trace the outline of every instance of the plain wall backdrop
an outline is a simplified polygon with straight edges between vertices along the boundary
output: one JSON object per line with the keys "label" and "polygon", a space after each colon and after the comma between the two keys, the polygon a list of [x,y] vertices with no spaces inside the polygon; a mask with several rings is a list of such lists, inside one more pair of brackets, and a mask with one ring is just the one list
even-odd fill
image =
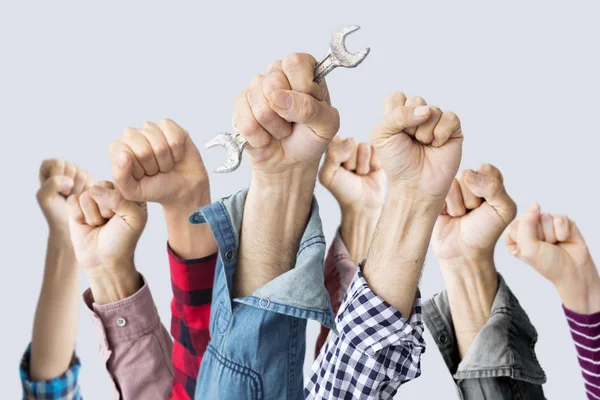
{"label": "plain wall backdrop", "polygon": [[[476,168],[487,161],[501,168],[508,189],[522,212],[532,201],[540,201],[543,210],[570,215],[578,223],[598,262],[600,255],[597,205],[598,201],[600,78],[598,3],[594,1],[415,2],[281,1],[158,2],[154,1],[54,2],[22,2],[2,0],[0,7],[0,97],[1,235],[2,273],[0,280],[1,329],[0,366],[3,400],[20,398],[18,363],[28,341],[43,271],[47,228],[35,199],[40,161],[49,157],[64,158],[88,170],[99,180],[111,178],[107,147],[126,127],[170,117],[189,130],[210,170],[225,158],[221,150],[203,150],[204,143],[218,131],[229,130],[235,95],[272,61],[293,52],[311,52],[318,60],[326,55],[331,32],[344,25],[359,24],[363,28],[349,37],[348,48],[355,51],[370,45],[372,54],[355,70],[336,70],[327,78],[333,103],[341,112],[341,136],[367,141],[371,129],[382,117],[383,98],[394,90],[424,97],[431,104],[456,112],[461,118],[465,135],[462,168]],[[548,399],[584,399],[583,381],[559,299],[552,286],[529,267],[508,255],[502,239],[496,251],[496,265],[528,312],[540,335],[536,351],[549,379],[545,389]],[[136,264],[149,282],[164,323],[169,327],[171,294],[166,249],[166,232],[160,207],[151,204],[149,223],[137,249]],[[85,399],[110,399],[109,379],[97,353],[98,337],[82,301],[77,350],[83,364],[80,381]],[[398,399],[456,399],[454,384],[431,337],[427,336],[429,346],[422,362],[423,376],[401,388]],[[213,200],[248,186],[249,166],[246,160],[236,173],[210,176]],[[332,239],[340,219],[337,203],[323,187],[316,185],[327,240]],[[445,287],[434,256],[429,253],[420,288],[425,299]],[[306,373],[311,365],[318,326],[309,324]],[[82,277],[82,291],[88,286]]]}

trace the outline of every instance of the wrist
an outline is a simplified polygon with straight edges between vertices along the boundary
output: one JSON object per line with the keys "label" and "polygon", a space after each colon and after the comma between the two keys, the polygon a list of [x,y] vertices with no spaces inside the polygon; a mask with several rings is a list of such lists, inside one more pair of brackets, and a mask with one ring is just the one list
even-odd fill
{"label": "wrist", "polygon": [[133,265],[124,269],[121,265],[117,268],[113,268],[109,271],[96,272],[94,271],[86,271],[91,291],[93,295],[95,303],[99,305],[114,303],[127,298],[136,293],[143,285],[143,280]]}
{"label": "wrist", "polygon": [[184,215],[188,215],[196,209],[203,206],[210,204],[210,186],[208,180],[202,180],[188,186],[184,195],[161,202],[164,214],[178,215],[176,214]]}
{"label": "wrist", "polygon": [[355,264],[362,262],[366,257],[381,213],[381,209],[377,210],[365,210],[361,213],[354,210],[342,209],[342,220],[340,230],[340,234],[343,241],[346,246],[351,257]]}
{"label": "wrist", "polygon": [[578,270],[579,275],[557,282],[555,285],[564,306],[570,310],[580,314],[592,314],[600,311],[600,277],[593,263]]}

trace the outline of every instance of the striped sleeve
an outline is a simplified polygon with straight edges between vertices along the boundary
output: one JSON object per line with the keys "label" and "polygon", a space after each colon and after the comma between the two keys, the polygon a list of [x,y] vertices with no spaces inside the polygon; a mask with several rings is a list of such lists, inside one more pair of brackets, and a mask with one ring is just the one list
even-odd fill
{"label": "striped sleeve", "polygon": [[600,399],[600,312],[587,315],[576,313],[564,307],[565,313],[575,345],[583,377],[588,398],[594,400]]}
{"label": "striped sleeve", "polygon": [[168,251],[173,294],[171,305],[172,318],[171,323],[171,334],[174,340],[172,357],[174,378],[172,392],[168,398],[179,400],[190,400],[194,398],[197,377],[202,359],[210,338],[209,328],[212,294],[217,257],[217,253],[200,259],[188,260],[181,260],[169,246]]}

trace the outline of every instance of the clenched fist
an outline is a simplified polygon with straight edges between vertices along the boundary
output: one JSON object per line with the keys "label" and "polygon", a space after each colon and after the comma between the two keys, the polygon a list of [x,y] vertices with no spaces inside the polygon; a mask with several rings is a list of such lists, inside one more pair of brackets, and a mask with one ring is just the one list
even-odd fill
{"label": "clenched fist", "polygon": [[[210,200],[208,177],[200,153],[187,132],[172,120],[166,119],[156,124],[148,121],[139,129],[129,128],[124,131],[121,139],[112,143],[109,149],[113,171],[113,177],[115,185],[128,200],[160,203],[164,206],[175,205],[193,201],[189,199],[204,193]],[[202,204],[194,204],[195,207]]]}
{"label": "clenched fist", "polygon": [[407,97],[402,93],[398,92],[389,96],[385,102],[385,119],[372,131],[371,140],[391,184],[400,184],[423,195],[444,199],[447,193],[458,169],[461,160],[463,136],[459,119],[454,113],[441,111],[438,107],[429,106],[421,97]]}
{"label": "clenched fist", "polygon": [[124,199],[122,195],[116,190],[110,182],[103,182],[94,186],[80,195],[73,195],[68,198],[70,228],[71,236],[76,257],[88,277],[107,274],[118,276],[132,273],[134,252],[138,241],[147,222],[147,208],[145,203],[138,203]]}
{"label": "clenched fist", "polygon": [[331,142],[326,154],[325,160],[319,172],[319,180],[334,196],[343,210],[362,212],[369,210],[375,210],[380,211],[385,199],[385,193],[386,177],[380,161],[371,145],[364,143],[359,143],[353,138],[343,139],[336,137]]}
{"label": "clenched fist", "polygon": [[500,170],[489,164],[484,164],[477,171],[471,170],[465,170],[458,178],[453,181],[445,202],[442,214],[437,219],[432,238],[432,242],[435,253],[440,262],[448,260],[462,262],[469,260],[492,260],[495,245],[505,229],[515,217],[517,208],[515,203],[506,192]]}
{"label": "clenched fist", "polygon": [[318,84],[313,81],[313,71],[317,61],[309,54],[293,54],[281,60],[272,63],[265,74],[256,76],[248,88],[240,93],[236,100],[233,125],[247,140],[249,144],[246,151],[254,169],[266,173],[281,172],[298,165],[317,166],[321,156],[339,129],[339,115],[337,110],[330,105],[329,94],[324,80]]}
{"label": "clenched fist", "polygon": [[41,186],[37,193],[37,199],[51,230],[56,230],[65,233],[69,232],[68,223],[67,198],[72,194],[76,195],[82,193],[92,182],[90,175],[73,164],[60,160],[50,159],[42,162],[39,173]]}
{"label": "clenched fist", "polygon": [[554,284],[558,291],[566,307],[576,312],[587,314],[600,310],[600,277],[583,237],[576,224],[566,216],[541,213],[540,207],[537,203],[532,205],[529,209],[509,226],[506,235],[506,244],[511,254],[531,265],[537,272]]}

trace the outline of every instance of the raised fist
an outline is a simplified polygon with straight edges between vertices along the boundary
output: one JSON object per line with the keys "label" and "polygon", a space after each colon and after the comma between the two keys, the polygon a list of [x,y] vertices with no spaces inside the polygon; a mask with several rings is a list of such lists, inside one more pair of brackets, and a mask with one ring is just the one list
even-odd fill
{"label": "raised fist", "polygon": [[324,162],[319,173],[319,180],[334,196],[343,210],[351,210],[357,212],[368,210],[375,210],[380,211],[385,199],[385,193],[386,177],[378,157],[371,145],[364,143],[358,143],[354,138],[342,139],[336,136],[331,142],[327,151]]}
{"label": "raised fist", "polygon": [[232,126],[250,143],[246,150],[254,169],[266,173],[281,172],[298,165],[308,166],[316,170],[320,159],[328,145],[339,129],[339,115],[337,110],[330,105],[329,94],[324,80],[317,84],[313,80],[313,71],[317,61],[309,54],[293,54],[281,60],[272,63],[265,74],[256,76],[251,82],[248,88],[241,92],[236,100]]}
{"label": "raised fist", "polygon": [[454,180],[448,193],[442,213],[437,219],[432,238],[432,243],[436,256],[440,261],[449,260],[476,260],[486,256],[487,260],[492,260],[495,245],[505,229],[515,217],[517,209],[516,204],[506,192],[503,182],[503,178],[499,170],[490,164],[484,164],[477,171],[471,170],[465,170],[458,178]]}
{"label": "raised fist", "polygon": [[88,276],[99,275],[108,272],[117,276],[124,271],[130,272],[133,268],[133,259],[135,248],[147,221],[147,207],[145,203],[138,203],[124,199],[122,195],[116,190],[110,182],[101,182],[80,195],[72,195],[68,199],[71,238],[77,260]]}
{"label": "raised fist", "polygon": [[197,197],[200,192],[205,193],[210,199],[208,176],[199,151],[186,131],[172,120],[166,119],[156,124],[147,121],[140,129],[128,128],[124,131],[121,139],[112,143],[109,150],[113,172],[113,177],[115,185],[126,199],[141,202],[156,202],[165,206],[189,202],[191,198]]}
{"label": "raised fist", "polygon": [[41,185],[37,193],[37,199],[51,230],[58,230],[68,234],[68,222],[67,199],[72,194],[78,195],[82,193],[92,182],[90,175],[73,164],[60,160],[50,159],[42,162],[40,169],[39,176]]}
{"label": "raised fist", "polygon": [[385,119],[372,132],[371,141],[380,159],[391,185],[400,184],[427,196],[445,198],[458,169],[461,159],[463,135],[458,117],[453,112],[442,112],[438,107],[430,106],[420,97],[406,97],[403,93],[397,92],[389,96],[385,102]]}

